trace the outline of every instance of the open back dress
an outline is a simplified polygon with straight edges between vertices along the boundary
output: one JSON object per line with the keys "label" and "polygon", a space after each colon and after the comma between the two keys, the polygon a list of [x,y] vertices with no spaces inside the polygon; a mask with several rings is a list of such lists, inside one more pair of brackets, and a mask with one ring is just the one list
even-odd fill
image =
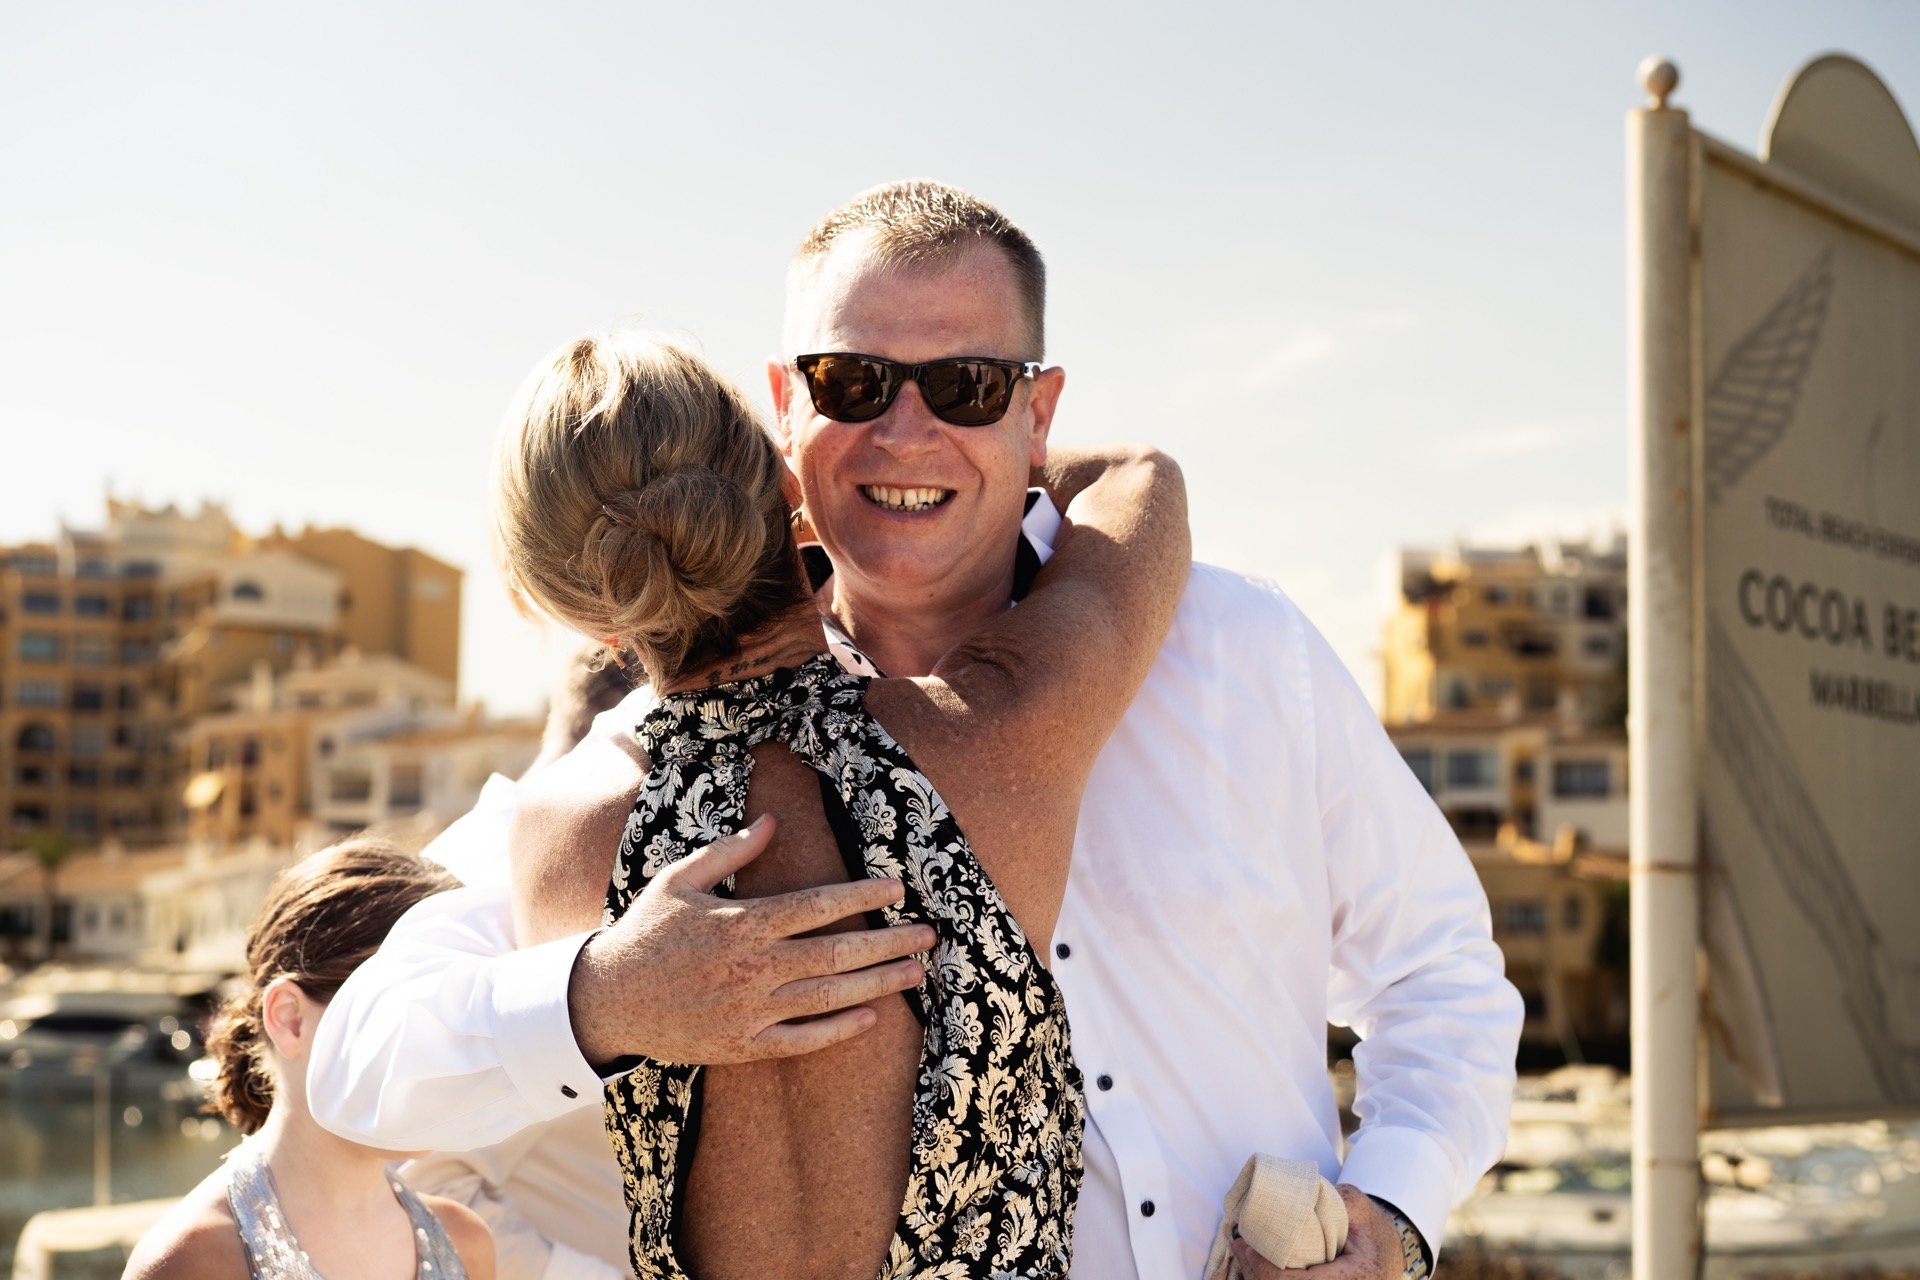
{"label": "open back dress", "polygon": [[[824,652],[798,666],[748,680],[663,697],[637,731],[652,764],[624,831],[608,893],[606,922],[619,918],[655,875],[686,854],[744,826],[754,746],[778,741],[818,774],[824,812],[851,877],[897,877],[905,887],[904,900],[881,911],[887,925],[929,924],[938,934],[927,976],[905,996],[924,1029],[912,1110],[910,1169],[903,1203],[880,1275],[885,1280],[947,1280],[970,1276],[1064,1277],[1068,1270],[1072,1214],[1082,1174],[1083,1101],[1061,994],[932,785],[864,705],[868,678],[848,674]],[[630,1257],[638,1277],[689,1280],[677,1251],[686,1186],[699,1127],[703,1068],[643,1059],[605,1088],[605,1119],[623,1175],[631,1217]]]}

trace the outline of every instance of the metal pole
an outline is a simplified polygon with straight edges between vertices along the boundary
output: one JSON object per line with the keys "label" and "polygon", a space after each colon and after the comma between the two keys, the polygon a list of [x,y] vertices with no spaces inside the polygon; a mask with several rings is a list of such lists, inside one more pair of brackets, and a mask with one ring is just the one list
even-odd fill
{"label": "metal pole", "polygon": [[1633,523],[1629,560],[1630,817],[1633,1242],[1634,1280],[1678,1280],[1698,1273],[1699,1103],[1698,848],[1694,664],[1693,337],[1693,137],[1687,113],[1665,106],[1679,74],[1669,62],[1648,58],[1640,73],[1653,105],[1629,115],[1628,184]]}

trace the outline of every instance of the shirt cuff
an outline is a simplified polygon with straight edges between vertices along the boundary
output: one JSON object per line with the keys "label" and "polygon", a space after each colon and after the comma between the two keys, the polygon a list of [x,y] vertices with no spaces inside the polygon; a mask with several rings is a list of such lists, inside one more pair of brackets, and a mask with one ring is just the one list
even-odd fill
{"label": "shirt cuff", "polygon": [[1437,1264],[1448,1213],[1452,1207],[1457,1174],[1452,1156],[1433,1138],[1422,1131],[1406,1128],[1363,1128],[1354,1138],[1339,1179],[1371,1196],[1392,1203],[1411,1221],[1427,1245],[1430,1262]]}
{"label": "shirt cuff", "polygon": [[603,1082],[580,1052],[572,1028],[568,1003],[569,980],[580,950],[595,931],[590,931],[508,953],[498,958],[492,991],[490,1033],[503,1067],[518,1093],[545,1118],[555,1116],[599,1101]]}

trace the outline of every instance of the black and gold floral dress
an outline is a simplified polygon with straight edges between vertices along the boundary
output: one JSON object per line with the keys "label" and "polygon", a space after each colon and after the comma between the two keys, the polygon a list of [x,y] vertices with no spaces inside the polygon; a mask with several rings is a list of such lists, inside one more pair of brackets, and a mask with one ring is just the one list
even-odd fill
{"label": "black and gold floral dress", "polygon": [[[905,899],[881,912],[888,924],[925,923],[938,933],[927,978],[906,996],[925,1029],[912,1113],[912,1153],[905,1198],[880,1276],[886,1280],[1064,1277],[1068,1269],[1071,1214],[1081,1183],[1083,1104],[1061,994],[929,781],[865,707],[866,678],[849,675],[828,654],[748,681],[664,697],[638,730],[652,765],[625,829],[608,894],[606,920],[618,919],[654,876],[685,854],[743,826],[754,745],[782,742],[819,775],[824,810],[851,875],[899,878]],[[630,1256],[638,1277],[687,1280],[674,1239],[701,1106],[701,1067],[646,1060],[606,1086],[605,1118],[623,1174],[631,1217]]]}

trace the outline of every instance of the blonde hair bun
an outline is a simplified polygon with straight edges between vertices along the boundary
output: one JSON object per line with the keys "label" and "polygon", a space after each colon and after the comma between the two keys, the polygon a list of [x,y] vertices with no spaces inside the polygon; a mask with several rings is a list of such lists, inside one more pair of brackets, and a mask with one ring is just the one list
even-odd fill
{"label": "blonde hair bun", "polygon": [[676,636],[699,630],[708,620],[729,615],[751,586],[766,543],[767,528],[750,495],[736,481],[695,463],[662,474],[643,488],[609,495],[587,531],[579,568],[583,577],[601,587],[611,634],[656,650],[670,646]]}
{"label": "blonde hair bun", "polygon": [[739,639],[807,597],[793,550],[781,485],[785,469],[774,443],[743,395],[694,355],[651,335],[619,331],[577,339],[543,361],[529,378],[502,434],[496,469],[495,534],[513,588],[539,609],[586,636],[632,647],[656,682],[737,651]]}

